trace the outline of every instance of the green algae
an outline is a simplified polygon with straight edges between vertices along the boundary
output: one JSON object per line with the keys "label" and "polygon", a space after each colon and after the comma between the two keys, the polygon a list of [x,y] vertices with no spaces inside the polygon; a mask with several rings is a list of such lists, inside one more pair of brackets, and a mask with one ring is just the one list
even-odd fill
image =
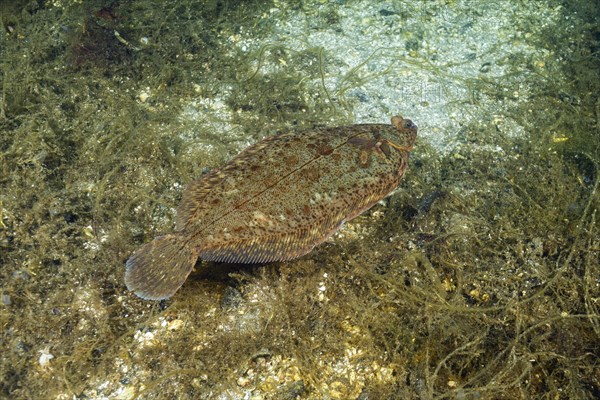
{"label": "green algae", "polygon": [[[530,69],[538,78],[535,93],[505,112],[526,130],[526,138],[501,135],[495,120],[465,122],[453,151],[444,155],[422,140],[413,155],[402,189],[385,204],[352,222],[341,236],[298,261],[251,268],[204,265],[172,300],[156,303],[142,301],[126,291],[123,281],[124,261],[137,246],[170,229],[182,185],[235,153],[249,141],[281,129],[348,122],[354,105],[345,94],[386,71],[362,73],[362,64],[348,73],[334,92],[324,86],[328,56],[321,48],[299,51],[271,43],[250,54],[240,54],[225,41],[244,27],[268,34],[272,22],[259,17],[268,11],[269,4],[212,2],[197,7],[182,1],[170,7],[147,3],[66,3],[60,7],[36,2],[6,10],[2,16],[0,127],[0,280],[4,303],[0,309],[1,343],[0,398],[78,398],[121,394],[125,398],[212,398],[221,392],[240,397],[250,386],[267,398],[595,398],[600,391],[597,361],[600,338],[598,228],[600,143],[598,139],[598,33],[589,22],[578,27],[579,36],[555,30],[538,32],[540,45],[571,61]],[[201,124],[180,119],[189,101],[197,97],[223,98],[232,118],[206,112]],[[499,102],[519,87],[483,80],[466,82],[472,92],[495,96]],[[40,350],[54,354],[48,365],[40,365]],[[553,74],[564,74],[573,80],[558,87]],[[308,80],[323,82],[318,93],[309,92]],[[563,46],[572,37],[579,37],[574,53]],[[322,17],[337,24],[339,16],[331,9]],[[520,70],[524,59],[505,60]],[[214,131],[225,124],[232,132]]]}

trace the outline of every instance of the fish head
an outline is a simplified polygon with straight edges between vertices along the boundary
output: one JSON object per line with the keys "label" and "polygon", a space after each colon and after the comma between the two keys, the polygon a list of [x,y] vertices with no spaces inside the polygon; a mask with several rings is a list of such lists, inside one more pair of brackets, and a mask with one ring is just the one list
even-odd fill
{"label": "fish head", "polygon": [[396,128],[396,134],[393,140],[389,140],[388,143],[397,150],[410,152],[415,144],[418,128],[416,124],[412,120],[398,116],[391,117],[391,125]]}

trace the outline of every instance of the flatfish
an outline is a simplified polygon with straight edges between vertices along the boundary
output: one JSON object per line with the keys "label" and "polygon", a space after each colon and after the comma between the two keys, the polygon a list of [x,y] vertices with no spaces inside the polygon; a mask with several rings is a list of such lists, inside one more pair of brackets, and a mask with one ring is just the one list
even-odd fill
{"label": "flatfish", "polygon": [[268,137],[247,148],[220,168],[214,170],[189,184],[178,207],[175,232],[156,238],[133,253],[126,263],[125,284],[141,298],[155,300],[169,298],[182,286],[198,259],[231,263],[264,263],[294,259],[306,254],[340,228],[343,223],[359,215],[395,190],[407,167],[409,155],[417,135],[417,126],[410,120],[395,115],[389,124],[364,124],[318,129],[297,133],[283,133]]}

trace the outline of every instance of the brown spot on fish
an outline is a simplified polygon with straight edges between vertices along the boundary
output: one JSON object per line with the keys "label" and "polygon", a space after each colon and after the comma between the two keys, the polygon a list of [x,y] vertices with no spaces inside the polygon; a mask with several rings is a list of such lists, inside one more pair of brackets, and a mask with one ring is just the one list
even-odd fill
{"label": "brown spot on fish", "polygon": [[309,216],[311,213],[311,209],[308,204],[304,204],[302,207],[303,214]]}
{"label": "brown spot on fish", "polygon": [[359,156],[359,163],[362,168],[367,168],[369,165],[369,152],[365,150],[361,150]]}
{"label": "brown spot on fish", "polygon": [[297,165],[299,162],[299,157],[295,155],[290,155],[286,157],[284,161],[288,164],[293,165]]}
{"label": "brown spot on fish", "polygon": [[307,181],[314,181],[319,179],[320,173],[320,172],[316,167],[312,166],[308,166],[302,170],[300,174],[302,178],[303,178]]}
{"label": "brown spot on fish", "polygon": [[326,156],[331,154],[333,152],[333,148],[326,144],[322,144],[317,147],[317,153],[322,156]]}
{"label": "brown spot on fish", "polygon": [[244,150],[225,165],[202,176],[187,187],[178,208],[177,223],[174,233],[158,237],[136,250],[126,263],[125,280],[127,287],[142,298],[156,300],[171,297],[185,281],[198,258],[209,261],[240,263],[260,263],[289,260],[306,254],[337,230],[343,222],[352,219],[371,207],[395,189],[405,172],[410,151],[416,139],[417,126],[409,120],[395,115],[389,124],[364,124],[312,130],[298,133],[283,133],[266,138]]}

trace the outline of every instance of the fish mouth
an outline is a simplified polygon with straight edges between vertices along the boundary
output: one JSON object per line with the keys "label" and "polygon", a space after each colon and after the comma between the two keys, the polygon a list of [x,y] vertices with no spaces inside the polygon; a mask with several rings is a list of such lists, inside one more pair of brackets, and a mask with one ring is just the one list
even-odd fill
{"label": "fish mouth", "polygon": [[410,152],[413,150],[414,146],[412,145],[407,146],[399,145],[395,143],[388,140],[385,141],[392,147],[397,150],[402,151]]}

